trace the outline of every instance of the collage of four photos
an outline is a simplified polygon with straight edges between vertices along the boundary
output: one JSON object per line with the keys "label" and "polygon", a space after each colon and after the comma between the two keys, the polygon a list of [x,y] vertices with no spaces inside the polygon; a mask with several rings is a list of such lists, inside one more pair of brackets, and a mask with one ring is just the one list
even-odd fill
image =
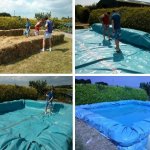
{"label": "collage of four photos", "polygon": [[0,150],[150,150],[150,64],[150,0],[54,0],[44,0],[40,1],[34,0],[4,0],[0,2],[0,107]]}

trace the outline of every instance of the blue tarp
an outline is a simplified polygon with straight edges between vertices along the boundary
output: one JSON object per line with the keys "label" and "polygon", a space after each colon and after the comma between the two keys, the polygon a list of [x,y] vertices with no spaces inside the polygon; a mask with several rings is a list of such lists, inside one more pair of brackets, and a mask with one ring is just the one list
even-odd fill
{"label": "blue tarp", "polygon": [[[123,150],[145,150],[147,149],[147,145],[148,137],[150,133],[150,116],[144,116],[140,121],[136,122],[135,122],[131,125],[126,125],[118,121],[115,121],[113,116],[110,118],[100,114],[94,113],[93,110],[98,109],[102,111],[103,109],[107,109],[106,114],[112,108],[116,109],[119,107],[130,105],[135,105],[135,107],[140,107],[141,105],[141,109],[139,112],[139,114],[143,113],[147,114],[147,110],[150,113],[149,109],[146,110],[144,107],[146,107],[150,108],[150,102],[145,102],[134,100],[123,100],[125,101],[111,102],[101,103],[85,105],[76,106],[76,117],[86,122],[95,128],[112,141],[118,146],[118,149]],[[122,111],[121,113],[119,110],[118,115],[121,115]],[[138,114],[133,117],[138,117]],[[124,115],[121,116],[124,118]],[[125,120],[127,121],[132,120],[128,119],[130,120]]]}
{"label": "blue tarp", "polygon": [[[134,45],[138,47],[144,48],[150,50],[150,34],[142,31],[131,29],[126,28],[122,28],[121,31],[121,41]],[[97,32],[102,34],[103,32],[102,24],[96,23],[92,25],[92,29]],[[112,27],[110,27],[110,31],[112,34]]]}
{"label": "blue tarp", "polygon": [[93,74],[100,73],[110,74],[131,73],[133,74],[138,73],[150,73],[150,67],[149,69],[150,59],[150,34],[140,31],[129,29],[123,28],[122,30],[121,37],[123,42],[120,42],[120,48],[122,52],[123,53],[116,53],[115,46],[115,42],[113,38],[110,42],[106,36],[106,40],[103,40],[102,29],[103,31],[101,24],[96,23],[98,24],[93,24],[92,29],[84,29],[76,30],[75,41],[76,46],[75,53],[75,59],[76,67],[75,65],[76,73],[89,73]]}
{"label": "blue tarp", "polygon": [[72,106],[68,104],[60,103],[54,103],[54,107],[53,114],[48,114],[46,115],[44,114],[45,102],[28,100],[18,100],[16,101],[1,103],[0,106],[0,149],[5,150],[34,150],[67,150],[71,148],[72,134]]}

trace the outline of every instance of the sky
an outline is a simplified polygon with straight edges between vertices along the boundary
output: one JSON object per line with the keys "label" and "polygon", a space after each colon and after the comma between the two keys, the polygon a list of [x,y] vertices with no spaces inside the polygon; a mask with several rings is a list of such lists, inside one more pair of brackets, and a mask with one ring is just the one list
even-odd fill
{"label": "sky", "polygon": [[126,86],[135,88],[139,88],[140,83],[143,82],[150,82],[150,75],[149,77],[147,76],[94,76],[96,77],[92,76],[85,76],[87,77],[82,76],[79,76],[75,78],[78,79],[91,79],[92,83],[98,82],[102,82],[100,81],[108,83],[109,85],[116,86],[116,85],[121,86]]}
{"label": "sky", "polygon": [[92,5],[93,3],[97,3],[101,0],[75,0],[75,4],[78,5],[76,4],[80,4],[84,6],[88,5]]}
{"label": "sky", "polygon": [[52,17],[59,17],[57,18],[66,17],[71,17],[72,15],[72,0],[38,0],[1,0],[0,5],[0,12],[7,12],[14,16],[14,9],[15,11],[15,15],[18,16],[32,18],[34,18],[35,13],[40,12],[50,12],[51,10]]}
{"label": "sky", "polygon": [[[100,0],[75,0],[75,3],[77,5],[77,4],[81,4],[81,5],[86,6],[86,5],[92,5],[93,3],[98,3]],[[150,3],[150,0],[133,0],[133,1],[137,1],[137,2],[149,2]],[[132,0],[124,0],[124,1],[130,1],[131,2]],[[123,1],[123,0],[122,0]]]}
{"label": "sky", "polygon": [[46,80],[49,85],[54,85],[52,86],[61,85],[72,85],[72,77],[70,76],[50,76],[52,77],[48,76],[0,76],[0,84],[13,84],[27,86],[29,85],[29,81],[43,80],[44,81]]}

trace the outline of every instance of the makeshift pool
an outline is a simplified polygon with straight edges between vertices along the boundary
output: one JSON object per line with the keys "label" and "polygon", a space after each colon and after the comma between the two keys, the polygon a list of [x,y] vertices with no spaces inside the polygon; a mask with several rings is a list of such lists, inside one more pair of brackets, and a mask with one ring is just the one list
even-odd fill
{"label": "makeshift pool", "polygon": [[24,149],[35,150],[66,150],[71,149],[72,133],[72,106],[68,104],[60,103],[54,103],[54,107],[53,114],[49,115],[44,115],[45,102],[29,100],[18,100],[16,101],[6,102],[0,104],[0,149],[15,150],[26,150]]}
{"label": "makeshift pool", "polygon": [[98,73],[116,74],[121,73],[150,73],[149,62],[150,64],[150,34],[140,31],[129,29],[127,29],[123,28],[122,30],[120,48],[122,51],[122,53],[116,53],[115,50],[115,44],[114,39],[110,41],[106,39],[107,40],[103,40],[102,29],[101,24],[93,24],[91,29],[82,29],[76,30],[75,41],[76,48],[75,49],[75,53],[76,73],[89,73],[93,74]]}
{"label": "makeshift pool", "polygon": [[118,147],[119,150],[146,150],[147,148],[148,141],[148,137],[150,134],[150,102],[146,102],[134,100],[126,100],[124,101],[99,103],[86,105],[81,105],[76,107],[76,117],[86,122],[99,131],[105,136],[115,143]]}

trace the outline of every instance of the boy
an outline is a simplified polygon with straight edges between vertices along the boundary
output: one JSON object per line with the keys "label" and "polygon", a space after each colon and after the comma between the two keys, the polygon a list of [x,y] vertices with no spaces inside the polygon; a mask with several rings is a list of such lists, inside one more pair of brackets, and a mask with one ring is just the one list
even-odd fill
{"label": "boy", "polygon": [[39,31],[41,26],[43,25],[44,21],[44,19],[41,19],[40,22],[39,20],[35,26],[35,32],[34,30],[35,36],[39,35]]}
{"label": "boy", "polygon": [[46,94],[46,103],[45,114],[47,114],[47,110],[48,108],[52,111],[53,106],[52,101],[53,103],[53,96],[54,98],[53,93],[53,89],[51,89],[51,91]]}
{"label": "boy", "polygon": [[108,39],[110,40],[109,26],[110,24],[110,12],[108,12],[100,16],[100,20],[102,23],[103,31],[103,35],[105,41],[105,39],[106,31],[108,34]]}
{"label": "boy", "polygon": [[116,51],[117,52],[119,52],[117,53],[121,52],[119,45],[119,43],[121,32],[121,24],[120,26],[121,23],[120,22],[121,18],[119,13],[115,11],[113,11],[112,18],[111,17],[112,23],[112,28],[115,40],[116,49],[115,47]]}
{"label": "boy", "polygon": [[43,49],[40,51],[44,52],[45,51],[45,47],[46,39],[49,39],[49,49],[47,50],[51,51],[52,43],[51,39],[52,37],[53,23],[52,21],[48,20],[48,17],[45,17],[46,24],[45,25],[46,30],[45,31],[43,41]]}
{"label": "boy", "polygon": [[26,30],[24,31],[24,35],[26,35],[26,37],[29,37],[30,33],[30,29],[31,25],[30,21],[27,17],[26,22],[26,26],[25,24]]}

